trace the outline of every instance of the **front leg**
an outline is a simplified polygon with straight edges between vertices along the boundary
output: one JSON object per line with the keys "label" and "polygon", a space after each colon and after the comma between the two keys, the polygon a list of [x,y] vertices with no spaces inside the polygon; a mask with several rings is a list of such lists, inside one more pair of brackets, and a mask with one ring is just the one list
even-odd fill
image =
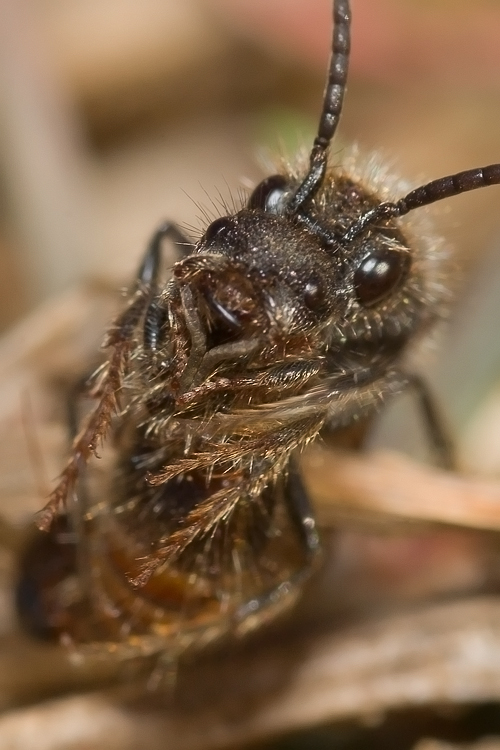
{"label": "front leg", "polygon": [[167,221],[160,225],[151,238],[137,273],[137,281],[145,285],[150,289],[157,285],[162,257],[163,243],[164,239],[170,239],[174,244],[177,252],[181,259],[192,253],[194,246],[193,244],[174,223]]}
{"label": "front leg", "polygon": [[157,229],[150,242],[137,274],[138,283],[146,286],[149,292],[150,300],[144,315],[143,344],[145,351],[156,352],[161,342],[161,332],[165,325],[165,309],[158,294],[158,284],[161,271],[162,253],[164,246],[164,240],[170,239],[174,244],[180,259],[192,253],[194,246],[175,224],[166,222]]}
{"label": "front leg", "polygon": [[92,455],[96,455],[98,446],[105,438],[110,427],[113,415],[117,410],[124,379],[129,371],[130,358],[136,344],[135,333],[155,293],[160,272],[162,239],[169,236],[177,243],[184,240],[183,236],[175,226],[166,222],[153,235],[140,266],[124,309],[115,319],[106,334],[102,347],[108,350],[108,359],[99,371],[98,377],[90,395],[96,399],[96,404],[85,420],[73,443],[70,457],[56,486],[43,509],[36,515],[36,523],[41,530],[48,531],[55,517],[66,503],[68,497],[74,489],[80,473]]}

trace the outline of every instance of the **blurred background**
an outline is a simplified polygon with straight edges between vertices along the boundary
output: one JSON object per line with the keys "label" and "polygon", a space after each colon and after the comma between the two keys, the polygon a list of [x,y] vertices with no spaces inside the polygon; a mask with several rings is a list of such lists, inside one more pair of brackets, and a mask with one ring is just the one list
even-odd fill
{"label": "blurred background", "polygon": [[[0,0],[0,330],[6,331],[29,311],[87,279],[102,279],[118,289],[130,280],[152,231],[164,217],[176,221],[194,237],[210,218],[223,212],[222,204],[260,179],[271,155],[311,143],[318,117],[331,36],[331,0]],[[340,155],[344,146],[356,141],[364,152],[379,151],[402,177],[422,181],[500,160],[500,0],[352,0],[353,17],[351,69],[343,119],[333,151]],[[437,340],[424,366],[460,440],[462,465],[484,472],[500,474],[500,336],[500,240],[500,186],[465,195],[435,206],[435,225],[454,249],[457,269],[450,281],[457,294],[447,333]],[[468,538],[446,529],[444,535],[410,545],[388,544],[386,537],[367,541],[345,534],[340,556],[345,568],[325,575],[330,599],[334,584],[341,590],[348,568],[363,606],[377,608],[384,585],[394,598],[447,596],[450,590],[483,590],[482,554],[489,549],[482,536]],[[381,433],[386,443],[416,450],[406,425],[407,412],[402,408],[389,414]],[[391,747],[406,717],[383,726],[377,747]],[[331,737],[319,735],[285,747],[331,747]],[[489,726],[499,734],[497,704]],[[494,573],[498,580],[498,546],[495,538]],[[337,747],[351,747],[349,736],[343,746],[337,734]]]}
{"label": "blurred background", "polygon": [[[123,282],[130,275],[153,228],[166,216],[188,226],[199,226],[200,204],[214,214],[213,202],[260,177],[258,152],[275,150],[280,139],[290,151],[296,142],[308,143],[316,125],[331,34],[331,0],[109,0],[0,0],[0,218],[1,264],[0,325],[4,327],[25,311],[84,276],[100,274]],[[353,47],[349,91],[336,150],[355,140],[364,150],[381,149],[404,177],[425,179],[500,159],[497,122],[500,109],[500,5],[492,0],[415,2],[411,0],[353,0]],[[460,198],[439,209],[438,224],[456,246],[461,262],[475,262],[497,231],[498,191],[490,190]]]}

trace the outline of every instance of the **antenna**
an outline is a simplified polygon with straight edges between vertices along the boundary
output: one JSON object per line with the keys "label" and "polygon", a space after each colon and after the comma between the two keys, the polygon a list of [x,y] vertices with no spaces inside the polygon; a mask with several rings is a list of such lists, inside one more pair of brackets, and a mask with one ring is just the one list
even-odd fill
{"label": "antenna", "polygon": [[318,132],[311,149],[309,170],[304,179],[288,202],[286,208],[288,214],[295,214],[305,202],[313,197],[321,185],[325,175],[327,167],[329,145],[336,131],[341,115],[347,79],[350,49],[350,34],[351,16],[349,0],[335,0],[333,8],[333,28],[332,51],[329,65],[327,81],[323,99],[323,106],[319,121]]}

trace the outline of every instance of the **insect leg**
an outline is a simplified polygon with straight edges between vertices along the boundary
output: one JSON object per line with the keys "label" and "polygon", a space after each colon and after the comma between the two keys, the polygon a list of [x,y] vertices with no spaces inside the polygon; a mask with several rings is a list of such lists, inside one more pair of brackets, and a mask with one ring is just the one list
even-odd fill
{"label": "insect leg", "polygon": [[454,444],[447,431],[446,426],[433,397],[431,393],[428,385],[422,377],[413,373],[406,373],[407,383],[407,388],[411,390],[417,398],[417,403],[423,419],[429,441],[436,455],[438,464],[443,468],[452,470],[456,468],[456,461]]}
{"label": "insect leg", "polygon": [[[76,567],[83,594],[88,596],[91,590],[91,574],[89,548],[86,519],[89,508],[89,496],[86,478],[86,467],[83,467],[69,497],[68,510],[72,534],[67,543],[75,545],[75,553]],[[88,380],[88,375],[78,379],[68,394],[66,409],[66,417],[69,438],[72,444],[78,433],[80,421],[78,406],[79,400],[86,392]]]}
{"label": "insect leg", "polygon": [[47,503],[37,515],[35,520],[41,530],[47,531],[55,517],[73,489],[81,469],[92,455],[96,455],[98,445],[105,437],[110,427],[113,415],[119,407],[119,396],[129,365],[130,356],[135,345],[134,333],[144,316],[155,293],[160,271],[161,251],[162,238],[169,236],[177,243],[184,242],[184,237],[174,225],[165,222],[157,231],[150,242],[135,279],[135,285],[130,292],[129,299],[124,309],[116,318],[108,330],[102,348],[109,350],[108,358],[91,393],[96,402],[94,409],[88,415],[80,431],[75,438],[70,457],[55,488],[50,495]]}
{"label": "insect leg", "polygon": [[205,353],[199,364],[194,380],[193,385],[197,385],[210,375],[216,368],[220,364],[227,361],[240,361],[254,354],[262,343],[260,338],[254,337],[224,344],[214,347]]}
{"label": "insect leg", "polygon": [[305,488],[295,461],[292,459],[284,492],[284,500],[291,520],[305,551],[305,564],[294,573],[288,581],[283,581],[274,588],[265,592],[238,608],[235,619],[243,624],[247,618],[259,615],[268,608],[275,608],[281,600],[285,602],[292,592],[297,589],[306,581],[310,574],[312,566],[320,551],[320,542],[313,511]]}
{"label": "insect leg", "polygon": [[187,391],[177,398],[177,406],[189,405],[208,394],[225,392],[230,388],[233,393],[252,390],[265,389],[268,394],[272,391],[278,391],[281,395],[290,390],[297,389],[304,385],[318,374],[322,364],[320,360],[310,360],[287,363],[249,376],[243,376],[230,379],[223,377],[217,380],[207,381],[196,387],[191,391]]}
{"label": "insect leg", "polygon": [[298,533],[305,550],[308,564],[314,559],[320,550],[320,543],[314,513],[296,461],[292,458],[290,463],[288,476],[284,494],[285,501],[290,518]]}
{"label": "insect leg", "polygon": [[[293,362],[286,365],[270,369],[266,372],[254,375],[250,381],[243,378],[235,379],[234,388],[247,387],[251,384],[255,387],[266,387],[297,388],[316,375],[320,368],[316,359],[306,363],[302,361]],[[255,336],[215,346],[204,354],[193,381],[192,387],[197,387],[216,370],[219,365],[225,362],[239,362],[252,356],[263,344],[262,338]],[[213,390],[213,384],[206,391]]]}
{"label": "insect leg", "polygon": [[149,243],[145,254],[139,267],[137,275],[137,281],[151,288],[157,284],[159,274],[163,240],[170,239],[176,247],[176,249],[181,258],[191,253],[194,246],[190,241],[174,223],[166,221],[154,233]]}
{"label": "insect leg", "polygon": [[138,271],[137,278],[139,283],[148,285],[151,297],[144,316],[143,337],[143,344],[146,351],[153,352],[158,348],[161,330],[166,325],[165,309],[158,295],[158,282],[161,266],[161,259],[164,240],[169,239],[174,243],[179,260],[192,252],[194,247],[190,241],[175,224],[166,221],[158,229],[152,237]]}

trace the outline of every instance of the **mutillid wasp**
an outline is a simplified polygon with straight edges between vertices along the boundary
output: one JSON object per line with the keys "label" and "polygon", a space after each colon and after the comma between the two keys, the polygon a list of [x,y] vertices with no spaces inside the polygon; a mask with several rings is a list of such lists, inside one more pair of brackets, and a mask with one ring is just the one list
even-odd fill
{"label": "mutillid wasp", "polygon": [[[350,45],[350,9],[348,0],[334,0],[332,53],[318,130],[308,159],[262,180],[241,209],[212,221],[195,244],[172,223],[164,223],[152,237],[126,301],[104,337],[105,362],[92,377],[89,394],[94,403],[75,438],[69,461],[37,522],[46,535],[37,539],[37,565],[32,565],[34,550],[28,551],[19,584],[20,610],[34,629],[52,636],[64,633],[78,643],[106,644],[151,654],[200,645],[229,633],[243,633],[273,617],[295,600],[319,556],[319,537],[298,464],[299,453],[319,435],[332,434],[373,413],[391,396],[411,387],[417,391],[438,456],[444,465],[452,464],[451,447],[441,429],[423,382],[405,369],[407,349],[438,320],[447,298],[441,243],[422,228],[415,210],[448,197],[500,182],[499,163],[437,179],[407,192],[380,167],[361,163],[352,152],[335,164],[328,152],[340,118],[346,85]],[[111,456],[97,495],[87,485],[82,469],[107,438]],[[169,277],[164,269],[163,254],[166,242],[174,244],[179,256]],[[72,526],[77,544],[59,545],[60,526]],[[78,581],[77,589],[67,589],[70,576]]]}

